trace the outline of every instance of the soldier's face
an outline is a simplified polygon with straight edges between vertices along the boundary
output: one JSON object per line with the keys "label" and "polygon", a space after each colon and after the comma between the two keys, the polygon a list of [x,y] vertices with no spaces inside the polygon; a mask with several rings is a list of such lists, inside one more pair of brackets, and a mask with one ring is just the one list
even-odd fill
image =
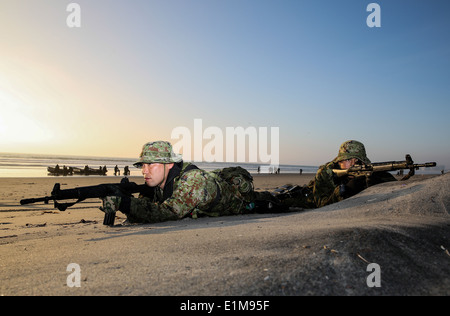
{"label": "soldier's face", "polygon": [[142,173],[144,177],[146,184],[151,187],[155,187],[159,185],[164,188],[168,173],[173,166],[173,164],[169,164],[163,165],[165,164],[154,163],[150,164],[144,163],[142,166]]}
{"label": "soldier's face", "polygon": [[353,159],[344,160],[339,162],[340,168],[344,170],[347,169],[348,169],[356,164],[357,160],[356,158],[351,158]]}

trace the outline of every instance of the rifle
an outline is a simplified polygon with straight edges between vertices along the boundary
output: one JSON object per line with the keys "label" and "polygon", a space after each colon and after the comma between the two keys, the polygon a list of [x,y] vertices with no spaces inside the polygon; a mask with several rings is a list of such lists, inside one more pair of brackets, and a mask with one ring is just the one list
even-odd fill
{"label": "rifle", "polygon": [[403,181],[408,179],[415,174],[415,170],[423,167],[427,168],[436,166],[436,162],[429,162],[421,164],[414,164],[414,162],[408,153],[405,157],[405,161],[394,161],[375,163],[364,165],[357,164],[353,166],[348,169],[343,170],[339,169],[333,169],[333,173],[338,177],[348,176],[359,177],[363,176],[370,177],[374,172],[391,171],[409,169],[409,173],[400,180]]}
{"label": "rifle", "polygon": [[[131,194],[136,193],[146,194],[151,188],[144,184],[140,185],[129,181],[129,179],[125,177],[117,184],[103,184],[92,186],[81,187],[72,189],[67,189],[61,190],[59,182],[55,184],[50,196],[37,198],[23,199],[19,202],[22,205],[40,202],[47,204],[52,200],[54,203],[54,207],[61,211],[64,211],[68,208],[78,203],[90,198],[103,198],[107,196],[113,196],[122,195],[131,196]],[[105,213],[103,225],[114,226],[115,213]],[[71,199],[77,199],[77,201],[72,203],[59,203],[58,200],[68,200]]]}

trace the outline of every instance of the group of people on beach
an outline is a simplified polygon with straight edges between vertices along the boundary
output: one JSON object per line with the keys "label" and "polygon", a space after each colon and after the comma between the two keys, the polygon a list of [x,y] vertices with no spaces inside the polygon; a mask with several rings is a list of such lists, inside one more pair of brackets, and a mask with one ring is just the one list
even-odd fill
{"label": "group of people on beach", "polygon": [[[117,164],[114,169],[114,176],[120,176],[120,170]],[[128,166],[126,166],[124,167],[124,171],[123,175],[125,176],[129,176],[130,175],[130,171]]]}
{"label": "group of people on beach", "polygon": [[[58,163],[54,168],[48,166],[48,171],[50,175],[61,175],[66,176],[75,174],[86,175],[106,175],[108,171],[106,166],[101,166],[97,169],[89,167],[89,165],[85,165],[83,169],[75,167],[75,168],[70,166],[68,167],[64,165],[61,169]],[[128,166],[124,166],[124,176],[130,176],[130,171]],[[116,164],[114,171],[114,176],[120,175],[120,170]]]}
{"label": "group of people on beach", "polygon": [[320,167],[314,179],[307,185],[294,192],[290,192],[288,198],[282,199],[268,192],[259,192],[254,190],[252,177],[248,171],[239,167],[233,167],[212,171],[207,171],[200,169],[192,163],[183,162],[182,156],[174,152],[171,144],[166,141],[158,141],[146,143],[143,147],[139,159],[134,163],[135,167],[140,168],[147,186],[149,190],[136,198],[130,195],[116,190],[115,195],[104,197],[102,210],[107,213],[114,213],[120,211],[126,215],[129,222],[140,223],[150,223],[181,219],[186,217],[215,216],[233,215],[260,212],[266,212],[287,211],[290,207],[311,208],[316,208],[340,201],[356,194],[368,187],[382,182],[397,181],[389,172],[377,172],[368,177],[355,177],[349,176],[337,177],[333,170],[340,169],[347,169],[357,164],[370,164],[364,145],[360,141],[350,140],[343,143],[340,147],[336,158]]}

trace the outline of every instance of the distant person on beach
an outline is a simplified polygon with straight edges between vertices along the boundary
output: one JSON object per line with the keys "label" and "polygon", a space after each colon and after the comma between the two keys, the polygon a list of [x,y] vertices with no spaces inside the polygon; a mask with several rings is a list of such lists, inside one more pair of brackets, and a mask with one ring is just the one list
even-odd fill
{"label": "distant person on beach", "polygon": [[120,170],[117,165],[116,165],[114,169],[114,176],[115,176],[119,175],[120,177]]}
{"label": "distant person on beach", "polygon": [[381,172],[373,173],[366,181],[366,177],[356,177],[346,176],[338,178],[333,172],[333,169],[339,169],[343,170],[348,169],[358,163],[367,164],[371,163],[367,156],[364,145],[360,142],[354,140],[350,140],[343,143],[340,147],[338,155],[335,159],[319,167],[315,177],[307,186],[303,188],[302,193],[298,196],[289,200],[290,206],[294,206],[306,208],[316,208],[325,206],[333,203],[338,202],[357,194],[370,186],[385,182],[393,181],[397,181],[393,175],[388,172]]}
{"label": "distant person on beach", "polygon": [[184,163],[181,156],[174,153],[170,142],[157,141],[144,144],[139,160],[133,165],[141,169],[146,184],[149,188],[148,192],[137,198],[125,195],[118,191],[116,196],[109,196],[103,199],[103,211],[108,212],[114,212],[118,210],[127,215],[127,220],[132,223],[150,223],[181,219],[187,217],[235,215],[254,211],[256,196],[262,201],[273,199],[270,193],[258,193],[253,190],[253,179],[246,169],[238,167],[227,168],[210,172],[205,171],[190,163]]}

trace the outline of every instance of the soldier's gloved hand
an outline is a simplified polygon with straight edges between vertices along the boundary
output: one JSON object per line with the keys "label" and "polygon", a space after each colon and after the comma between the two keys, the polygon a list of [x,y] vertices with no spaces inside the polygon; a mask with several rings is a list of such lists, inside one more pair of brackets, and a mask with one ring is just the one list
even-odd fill
{"label": "soldier's gloved hand", "polygon": [[103,205],[103,206],[99,208],[101,211],[105,212],[105,214],[103,224],[109,226],[113,226],[114,224],[116,212],[120,209],[119,208],[121,201],[121,197],[115,196],[108,196],[102,199]]}
{"label": "soldier's gloved hand", "polygon": [[106,213],[114,213],[120,210],[121,212],[125,214],[129,213],[130,209],[131,200],[130,197],[126,196],[108,196],[104,198],[102,198],[103,205],[104,206],[100,207],[100,210]]}
{"label": "soldier's gloved hand", "polygon": [[119,209],[121,202],[122,198],[119,196],[107,196],[104,198],[102,198],[102,207],[100,207],[100,210],[106,213],[116,213]]}

